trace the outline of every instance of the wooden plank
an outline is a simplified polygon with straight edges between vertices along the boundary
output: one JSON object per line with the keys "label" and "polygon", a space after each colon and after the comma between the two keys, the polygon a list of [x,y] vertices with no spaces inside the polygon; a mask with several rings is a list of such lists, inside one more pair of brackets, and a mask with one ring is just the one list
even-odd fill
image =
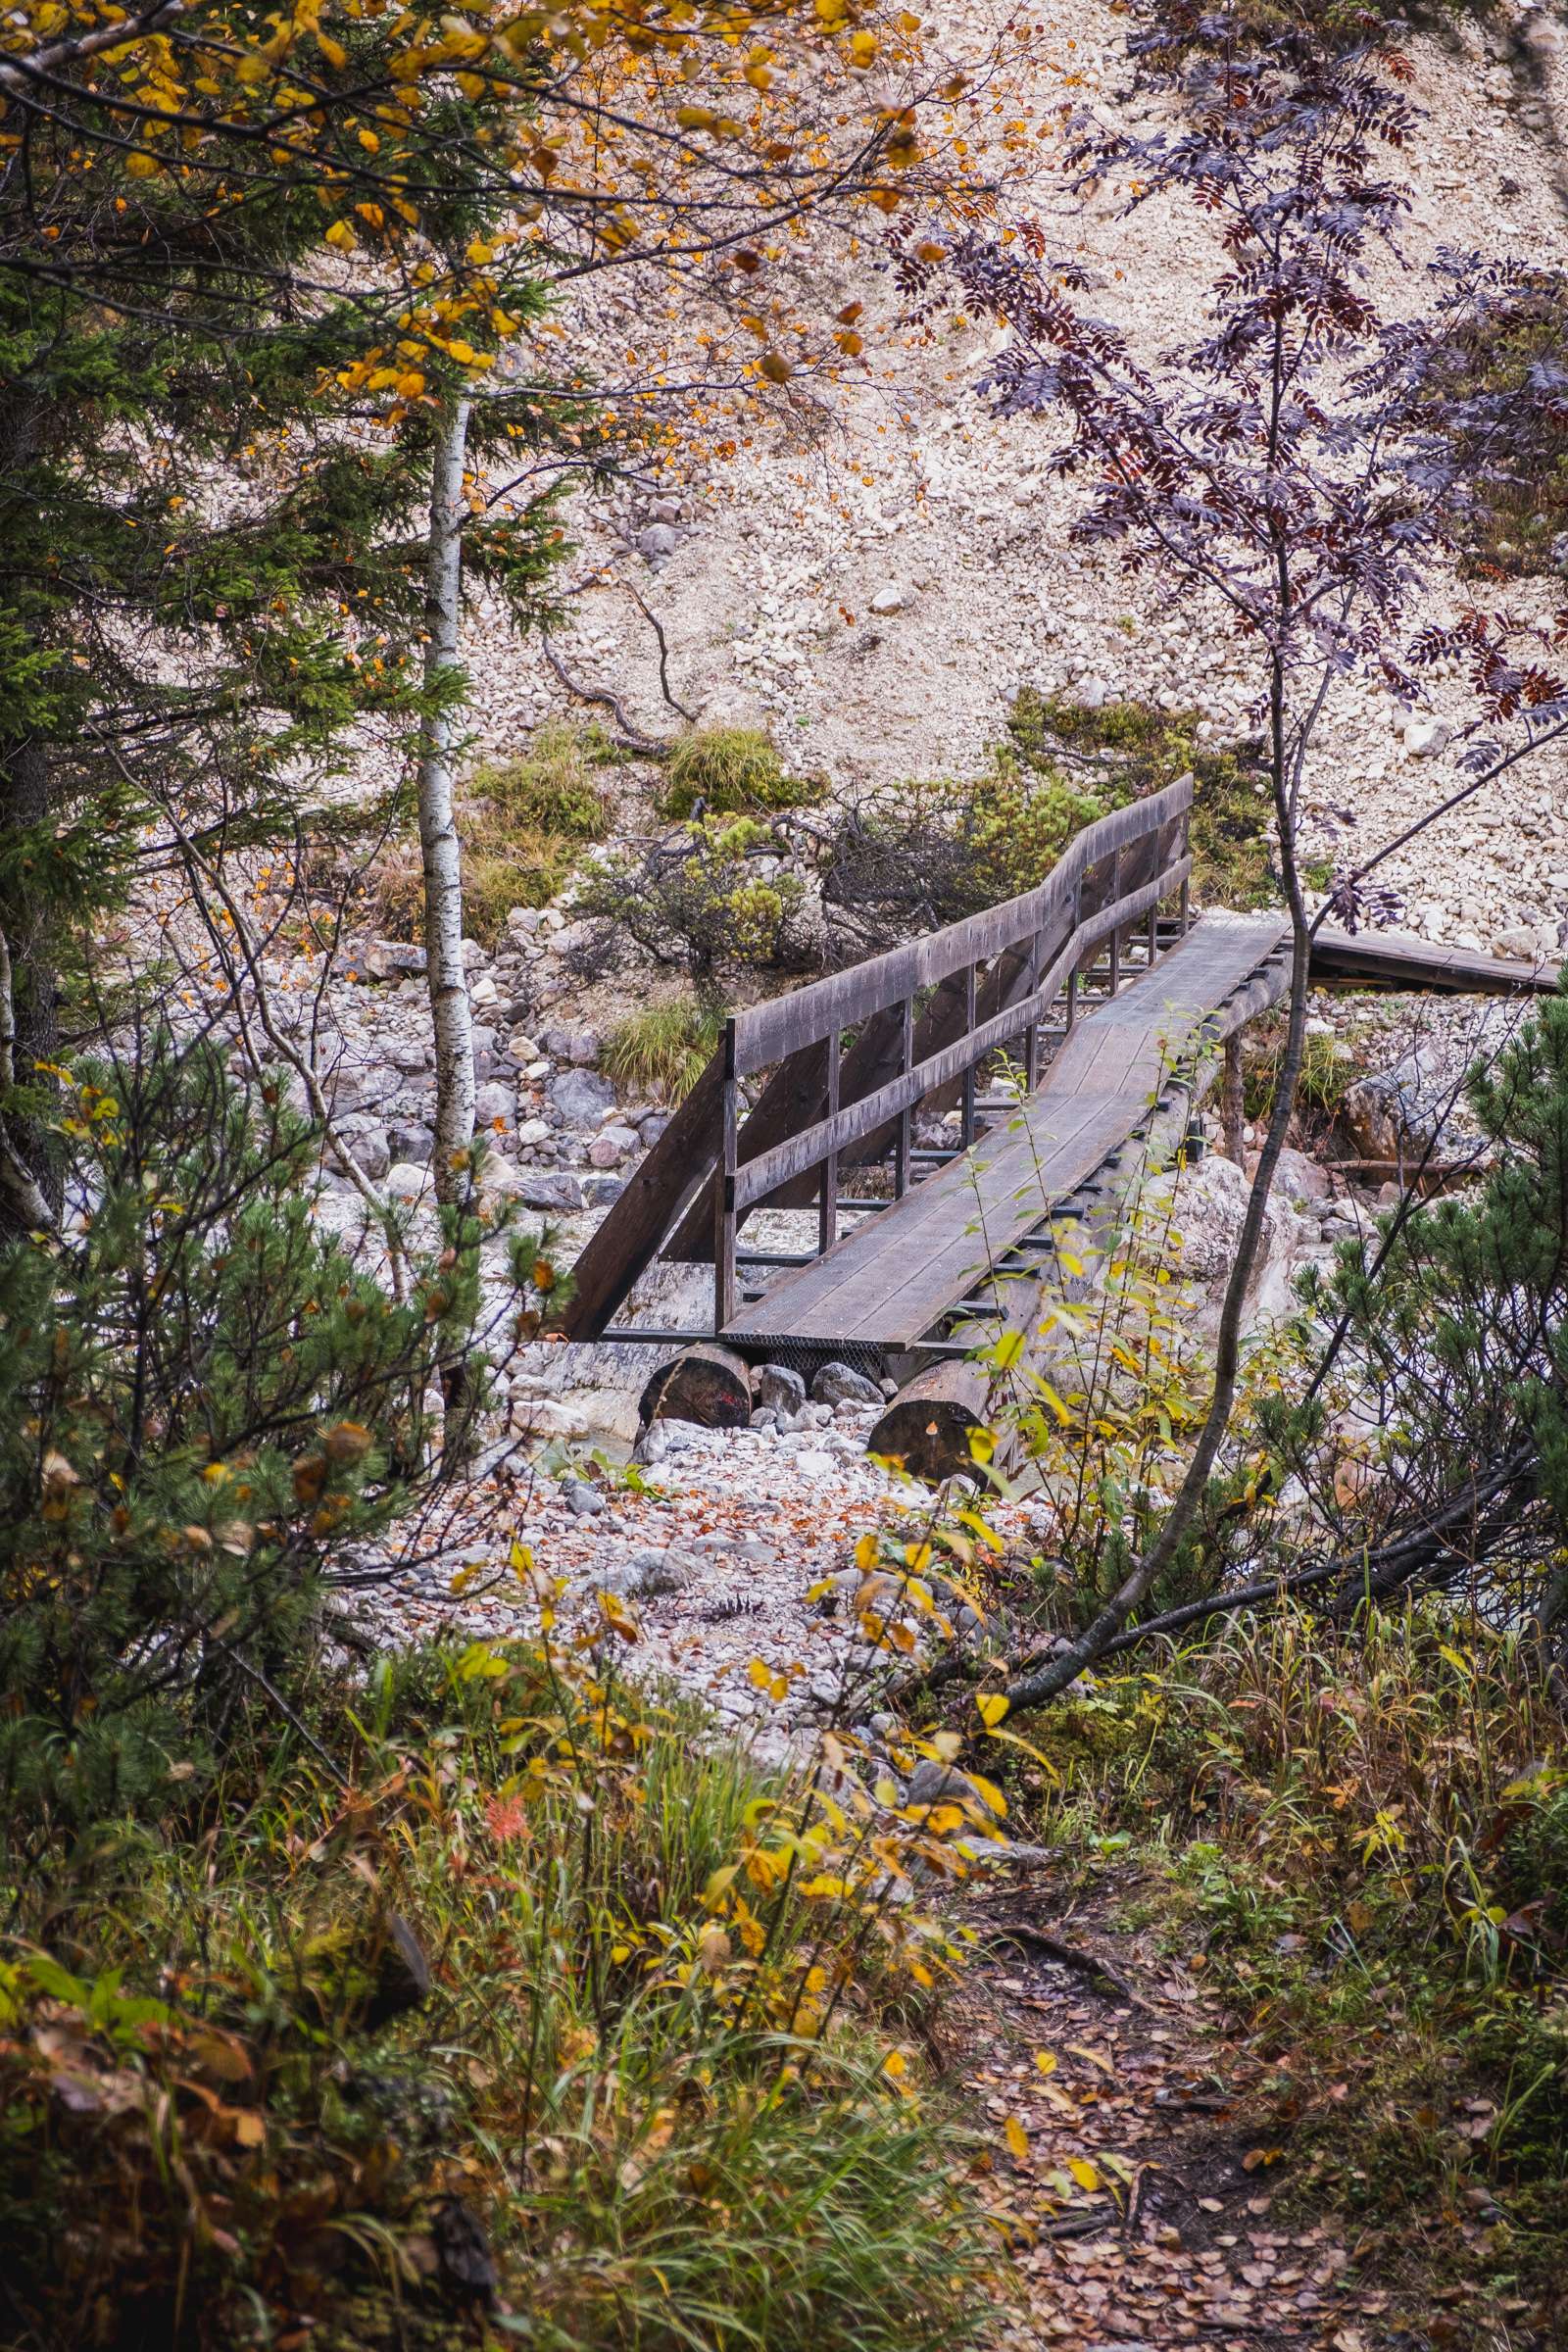
{"label": "wooden plank", "polygon": [[572,1297],[560,1316],[560,1327],[572,1340],[597,1340],[658,1251],[662,1238],[693,1188],[712,1169],[718,1145],[723,1077],[721,1053],[712,1058],[661,1136],[628,1180],[625,1188],[574,1263]]}
{"label": "wooden plank", "polygon": [[746,1012],[738,1021],[737,1068],[740,1075],[755,1073],[838,1028],[854,1028],[874,1013],[974,962],[985,961],[1027,939],[1056,911],[1068,905],[1086,873],[1121,846],[1156,829],[1191,804],[1192,779],[1188,777],[1144,800],[1108,813],[1075,836],[1049,876],[1035,890]]}
{"label": "wooden plank", "polygon": [[1384,932],[1354,934],[1324,928],[1314,936],[1311,948],[1311,978],[1314,984],[1479,994],[1555,993],[1559,971],[1554,963],[1499,958],[1403,934]]}

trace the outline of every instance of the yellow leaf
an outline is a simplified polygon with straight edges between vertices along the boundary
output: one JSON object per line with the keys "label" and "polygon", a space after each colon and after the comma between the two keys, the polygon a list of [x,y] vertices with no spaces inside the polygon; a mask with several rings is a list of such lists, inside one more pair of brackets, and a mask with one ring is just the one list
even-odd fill
{"label": "yellow leaf", "polygon": [[859,1537],[855,1549],[855,1564],[864,1575],[876,1567],[879,1554],[878,1538],[870,1532]]}
{"label": "yellow leaf", "polygon": [[340,220],[332,222],[324,232],[325,243],[345,252],[355,250],[357,243],[355,233],[345,220]]}
{"label": "yellow leaf", "polygon": [[1027,2161],[1030,2154],[1030,2142],[1022,2125],[1016,2117],[1009,2116],[1004,2123],[1004,2134],[1007,2146],[1014,2159],[1021,2163]]}
{"label": "yellow leaf", "polygon": [[1069,2159],[1067,2168],[1075,2181],[1087,2192],[1091,2193],[1099,2189],[1102,2184],[1102,2177],[1094,2165],[1084,2158],[1074,2157]]}
{"label": "yellow leaf", "polygon": [[1054,2053],[1047,2051],[1037,2051],[1035,2061],[1038,2070],[1042,2076],[1049,2077],[1056,2070],[1057,2061]]}
{"label": "yellow leaf", "polygon": [[976,1699],[977,1708],[986,1727],[992,1729],[1002,1722],[1008,1710],[1008,1701],[1004,1693],[980,1693]]}

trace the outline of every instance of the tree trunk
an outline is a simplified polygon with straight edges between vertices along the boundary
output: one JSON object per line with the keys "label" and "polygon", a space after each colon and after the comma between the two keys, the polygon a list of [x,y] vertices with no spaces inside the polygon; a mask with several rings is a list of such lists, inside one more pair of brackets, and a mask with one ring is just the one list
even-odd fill
{"label": "tree trunk", "polygon": [[[469,998],[463,953],[463,898],[461,849],[454,813],[453,763],[454,714],[450,707],[431,713],[425,722],[417,775],[417,795],[424,894],[424,936],[435,1051],[435,1188],[440,1201],[462,1198],[467,1183],[466,1156],[473,1141],[476,1094]],[[444,414],[433,460],[426,587],[425,685],[439,689],[459,669],[458,631],[461,590],[466,441],[470,403],[456,398]]]}
{"label": "tree trunk", "polygon": [[[0,1091],[38,1086],[37,1063],[54,1063],[59,1053],[58,969],[52,943],[61,911],[44,891],[18,891],[0,903]],[[0,1240],[42,1223],[53,1223],[62,1200],[62,1171],[44,1126],[35,1118],[7,1111],[0,1114]],[[37,739],[0,747],[0,841],[43,825],[49,814],[49,771],[46,745]]]}

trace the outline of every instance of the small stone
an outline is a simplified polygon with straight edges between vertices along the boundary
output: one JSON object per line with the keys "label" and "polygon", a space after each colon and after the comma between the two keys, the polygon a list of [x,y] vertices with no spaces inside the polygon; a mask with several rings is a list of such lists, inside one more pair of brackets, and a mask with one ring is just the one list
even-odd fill
{"label": "small stone", "polygon": [[1434,716],[1416,716],[1407,721],[1402,731],[1403,743],[1406,753],[1415,758],[1432,758],[1441,755],[1450,742],[1450,730],[1446,721]]}
{"label": "small stone", "polygon": [[601,1041],[597,1033],[590,1028],[571,1033],[565,1057],[576,1066],[592,1066],[598,1061],[601,1050]]}
{"label": "small stone", "polygon": [[522,1068],[539,1058],[539,1048],[531,1036],[521,1029],[517,1029],[509,1037],[506,1050],[508,1057]]}
{"label": "small stone", "polygon": [[625,1192],[625,1180],[617,1176],[596,1172],[583,1177],[581,1185],[584,1202],[589,1209],[601,1209],[611,1207]]}
{"label": "small stone", "polygon": [[546,1083],[546,1100],[569,1128],[586,1129],[598,1127],[606,1111],[615,1106],[615,1092],[607,1080],[586,1069],[568,1068],[558,1072]]}
{"label": "small stone", "polygon": [[683,533],[674,524],[661,522],[649,524],[637,534],[636,544],[639,551],[650,564],[662,564],[675,553],[682,541]]}
{"label": "small stone", "polygon": [[519,1149],[526,1149],[548,1141],[553,1132],[549,1120],[533,1117],[518,1125],[515,1139]]}
{"label": "small stone", "polygon": [[889,582],[874,591],[869,601],[869,609],[874,615],[889,615],[905,609],[907,600],[904,589],[897,584]]}
{"label": "small stone", "polygon": [[498,1081],[489,1081],[477,1088],[475,1099],[475,1123],[478,1128],[489,1128],[499,1123],[507,1128],[513,1125],[515,1112],[515,1094],[512,1088]]}
{"label": "small stone", "polygon": [[433,1185],[429,1166],[404,1160],[391,1164],[385,1176],[385,1190],[392,1198],[415,1201]]}
{"label": "small stone", "polygon": [[426,956],[423,948],[408,943],[379,940],[372,942],[363,959],[361,967],[369,979],[384,980],[422,975],[426,967]]}
{"label": "small stone", "polygon": [[634,1130],[620,1125],[611,1125],[604,1128],[590,1147],[588,1155],[591,1164],[598,1169],[608,1169],[615,1166],[638,1148],[639,1138]]}
{"label": "small stone", "polygon": [[562,1494],[567,1507],[574,1515],[584,1517],[599,1516],[607,1507],[606,1498],[598,1489],[580,1480],[569,1478],[563,1482]]}
{"label": "small stone", "polygon": [[392,1042],[387,1052],[387,1058],[393,1067],[407,1075],[421,1074],[432,1066],[433,1054],[429,1045],[420,1039],[397,1039]]}

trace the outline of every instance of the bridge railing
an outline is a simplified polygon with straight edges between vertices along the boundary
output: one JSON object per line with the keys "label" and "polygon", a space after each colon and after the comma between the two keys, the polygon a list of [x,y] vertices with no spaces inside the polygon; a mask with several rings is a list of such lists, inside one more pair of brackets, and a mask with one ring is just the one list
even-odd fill
{"label": "bridge railing", "polygon": [[[994,1053],[1017,1050],[1028,1089],[1036,1084],[1054,1005],[1069,1028],[1077,1013],[1081,977],[1115,993],[1137,935],[1145,935],[1149,959],[1159,952],[1158,909],[1176,899],[1175,936],[1189,927],[1191,776],[1085,827],[1037,889],[730,1018],[714,1056],[578,1260],[563,1327],[573,1338],[597,1338],[656,1254],[714,1263],[714,1329],[735,1314],[739,1227],[759,1205],[817,1206],[817,1252],[830,1249],[840,1228],[840,1170],[892,1157],[895,1199],[909,1187],[916,1162],[946,1156],[915,1148],[913,1112],[958,1101],[961,1151],[975,1137],[978,1070]],[[770,1073],[743,1120],[742,1083]],[[781,1252],[746,1251],[756,1265],[803,1262]]]}
{"label": "bridge railing", "polygon": [[[1078,833],[1046,880],[1028,893],[728,1019],[721,1047],[720,1145],[713,1198],[714,1329],[722,1329],[735,1312],[737,1232],[746,1212],[819,1168],[819,1249],[829,1249],[837,1235],[839,1166],[847,1152],[892,1126],[895,1199],[910,1182],[913,1108],[956,1080],[962,1085],[961,1146],[974,1138],[976,1071],[993,1054],[1019,1048],[1027,1089],[1038,1080],[1043,1024],[1057,999],[1064,996],[1066,1026],[1076,1017],[1079,975],[1105,949],[1107,991],[1118,989],[1128,937],[1145,927],[1149,961],[1158,954],[1157,914],[1163,901],[1178,897],[1180,933],[1189,922],[1191,776],[1107,815]],[[815,1049],[825,1064],[822,1114],[772,1145],[741,1157],[740,1081],[799,1059]],[[890,1014],[898,1034],[897,1069],[843,1102],[844,1032],[887,1025]],[[960,997],[956,1035],[916,1040],[915,1002],[918,993],[956,980]],[[995,1011],[981,1005],[981,969],[997,975]]]}

